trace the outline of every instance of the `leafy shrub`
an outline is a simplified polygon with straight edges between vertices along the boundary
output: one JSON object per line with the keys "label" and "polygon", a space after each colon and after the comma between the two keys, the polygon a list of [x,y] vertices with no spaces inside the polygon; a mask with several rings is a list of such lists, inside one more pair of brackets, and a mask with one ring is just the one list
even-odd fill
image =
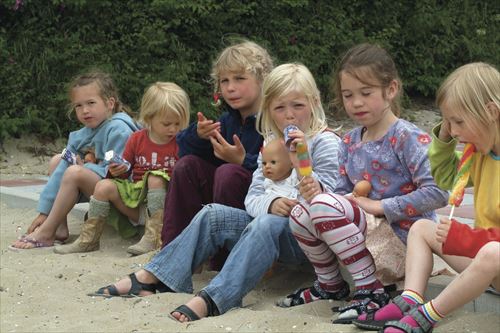
{"label": "leafy shrub", "polygon": [[408,93],[431,97],[444,76],[458,66],[468,62],[481,60],[499,64],[499,15],[497,2],[493,0],[477,2],[456,0],[403,2],[384,0],[377,1],[279,0],[275,1],[157,0],[134,1],[88,0],[0,0],[0,119],[0,140],[5,137],[33,133],[52,138],[62,136],[80,126],[74,118],[69,119],[66,114],[67,97],[66,84],[74,76],[91,68],[98,68],[112,73],[121,92],[122,99],[137,111],[144,88],[156,81],[174,81],[185,89],[191,98],[193,114],[201,110],[213,118],[217,116],[211,105],[212,87],[209,77],[212,59],[236,37],[254,40],[269,49],[277,64],[293,61],[301,62],[308,66],[316,78],[326,103],[332,98],[329,89],[331,74],[340,54],[356,43],[367,41],[379,43],[393,53]]}

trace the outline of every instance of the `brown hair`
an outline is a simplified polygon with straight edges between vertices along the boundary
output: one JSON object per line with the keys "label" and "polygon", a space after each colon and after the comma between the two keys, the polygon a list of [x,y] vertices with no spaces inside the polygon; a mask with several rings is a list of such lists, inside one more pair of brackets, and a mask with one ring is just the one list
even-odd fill
{"label": "brown hair", "polygon": [[[98,86],[99,91],[99,95],[105,102],[111,98],[115,99],[114,107],[112,111],[112,114],[119,112],[124,112],[132,116],[132,110],[120,100],[117,87],[109,74],[103,72],[97,71],[92,71],[87,73],[76,76],[70,83],[68,87],[68,92],[71,101],[71,94],[73,89],[79,87],[88,85],[94,83]],[[73,111],[73,107],[70,103],[70,108],[69,113]]]}
{"label": "brown hair", "polygon": [[[399,117],[401,110],[400,99],[402,88],[402,84],[394,62],[392,58],[386,50],[379,46],[367,43],[363,43],[353,47],[346,52],[341,59],[334,76],[333,88],[335,96],[334,103],[337,107],[343,109],[343,103],[342,99],[340,77],[342,72],[346,72],[367,85],[385,88],[389,87],[390,83],[394,80],[398,83],[398,93],[391,102],[391,108],[394,114]],[[385,91],[383,90],[383,95],[385,98]]]}

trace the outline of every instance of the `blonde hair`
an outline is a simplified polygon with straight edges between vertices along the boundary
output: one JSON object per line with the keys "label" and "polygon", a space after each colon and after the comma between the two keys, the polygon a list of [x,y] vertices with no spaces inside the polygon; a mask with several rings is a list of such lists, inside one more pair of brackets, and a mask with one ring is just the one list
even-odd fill
{"label": "blonde hair", "polygon": [[293,92],[303,93],[306,97],[310,105],[312,111],[310,123],[308,129],[303,129],[307,137],[313,136],[323,131],[327,128],[326,116],[321,102],[319,90],[311,73],[305,66],[299,63],[291,63],[278,66],[265,78],[263,85],[263,96],[260,109],[257,118],[257,130],[267,139],[273,136],[276,138],[283,138],[283,134],[271,117],[270,103],[276,99]]}
{"label": "blonde hair", "polygon": [[189,123],[190,111],[190,101],[186,92],[176,84],[171,82],[156,82],[148,87],[142,98],[140,110],[140,122],[147,127],[150,128],[152,118],[158,114],[163,115],[170,113],[174,113],[180,118],[180,128],[183,129],[187,127]]}
{"label": "blonde hair", "polygon": [[[370,86],[377,86],[382,88],[388,88],[392,81],[396,81],[398,86],[397,94],[390,103],[391,109],[394,114],[399,118],[401,111],[400,98],[403,86],[394,62],[392,58],[386,50],[376,45],[366,43],[362,43],[353,47],[346,52],[341,59],[334,76],[333,90],[335,95],[334,104],[341,109],[344,109],[341,88],[341,76],[342,72],[348,73],[360,81]],[[383,96],[386,97],[384,89],[383,90]]]}
{"label": "blonde hair", "polygon": [[258,82],[262,82],[267,75],[269,74],[273,67],[273,62],[268,52],[264,48],[253,42],[249,41],[245,41],[225,48],[214,62],[212,66],[211,78],[213,79],[215,93],[220,93],[220,78],[221,72],[230,72],[235,73],[246,72],[254,74],[258,81]]}
{"label": "blonde hair", "polygon": [[488,134],[487,137],[492,139],[493,144],[500,141],[500,121],[497,114],[495,122],[495,115],[488,110],[488,103],[494,103],[499,111],[500,109],[500,74],[497,68],[492,65],[481,62],[477,62],[464,65],[453,71],[445,80],[438,89],[436,96],[436,103],[439,108],[445,103],[456,112],[463,116],[466,126],[475,133],[483,133]]}
{"label": "blonde hair", "polygon": [[[80,87],[89,85],[93,83],[97,85],[99,92],[98,91],[99,96],[104,100],[102,101],[107,101],[111,98],[113,98],[115,102],[112,110],[112,114],[119,112],[124,112],[132,116],[132,110],[120,100],[118,90],[113,80],[109,74],[103,72],[97,71],[91,71],[91,72],[79,75],[74,78],[70,83],[68,87],[69,98],[71,101],[71,95],[74,89]],[[74,110],[74,107],[70,102],[69,106],[68,115]]]}

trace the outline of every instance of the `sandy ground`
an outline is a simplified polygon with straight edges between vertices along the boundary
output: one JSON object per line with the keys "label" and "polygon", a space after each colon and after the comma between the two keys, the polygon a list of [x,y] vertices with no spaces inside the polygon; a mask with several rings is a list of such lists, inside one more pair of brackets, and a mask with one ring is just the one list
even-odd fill
{"label": "sandy ground", "polygon": [[[114,298],[110,299],[90,297],[85,295],[138,269],[149,260],[150,255],[131,257],[125,252],[126,248],[136,240],[122,240],[110,229],[105,230],[99,251],[83,254],[58,255],[47,249],[12,252],[7,246],[25,230],[36,214],[34,209],[15,209],[8,206],[0,199],[0,332],[139,332],[152,331],[175,332],[362,332],[352,325],[334,325],[330,322],[334,317],[330,307],[343,304],[337,302],[321,301],[284,310],[274,305],[277,300],[296,288],[308,285],[314,278],[309,270],[278,266],[272,276],[265,279],[245,298],[243,308],[233,310],[219,317],[206,318],[196,322],[185,324],[178,323],[168,317],[168,313],[191,298],[193,295],[168,293],[133,299]],[[46,174],[49,156],[62,150],[64,142],[42,143],[31,138],[19,140],[9,140],[3,143],[0,158],[0,179],[30,178]],[[499,332],[500,321],[498,315],[469,313],[460,310],[443,321],[434,332]],[[206,271],[193,277],[196,292],[208,283],[215,273]],[[70,216],[69,224],[72,241],[78,235],[82,221]],[[430,125],[437,115],[433,114]]]}
{"label": "sandy ground", "polygon": [[[85,295],[138,269],[148,260],[149,256],[129,257],[125,250],[132,242],[121,239],[110,229],[106,229],[102,239],[102,245],[99,251],[83,254],[58,255],[47,249],[14,252],[6,248],[18,233],[26,227],[36,213],[33,209],[13,209],[1,202],[0,245],[0,300],[1,332],[137,332],[141,331],[190,332],[362,332],[351,325],[332,325],[331,320],[335,317],[329,308],[341,302],[321,301],[306,305],[285,309],[275,306],[275,301],[295,288],[306,285],[313,278],[306,268],[301,270],[278,266],[271,277],[264,279],[244,300],[244,307],[230,311],[222,316],[208,318],[188,324],[178,323],[168,317],[168,312],[190,299],[193,295],[165,293],[142,298],[123,299],[119,298],[105,299]],[[499,315],[485,314],[476,314],[459,311],[441,323],[435,332],[498,332]],[[205,271],[194,276],[194,290],[199,290],[214,276],[214,272]],[[70,216],[70,229],[74,240],[79,231],[81,222]]]}

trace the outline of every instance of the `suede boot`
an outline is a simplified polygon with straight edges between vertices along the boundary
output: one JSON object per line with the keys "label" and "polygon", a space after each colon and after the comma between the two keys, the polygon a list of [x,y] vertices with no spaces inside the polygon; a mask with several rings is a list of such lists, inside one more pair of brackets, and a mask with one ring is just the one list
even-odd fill
{"label": "suede boot", "polygon": [[58,246],[54,248],[54,252],[60,254],[78,253],[95,251],[99,249],[100,243],[100,239],[105,225],[106,219],[105,217],[98,217],[96,218],[90,218],[85,222],[83,226],[79,237],[71,244]]}
{"label": "suede boot", "polygon": [[127,252],[134,255],[140,255],[160,248],[161,244],[161,232],[163,224],[163,209],[159,209],[146,220],[145,227],[145,232],[143,236],[139,242],[131,246],[127,250]]}

